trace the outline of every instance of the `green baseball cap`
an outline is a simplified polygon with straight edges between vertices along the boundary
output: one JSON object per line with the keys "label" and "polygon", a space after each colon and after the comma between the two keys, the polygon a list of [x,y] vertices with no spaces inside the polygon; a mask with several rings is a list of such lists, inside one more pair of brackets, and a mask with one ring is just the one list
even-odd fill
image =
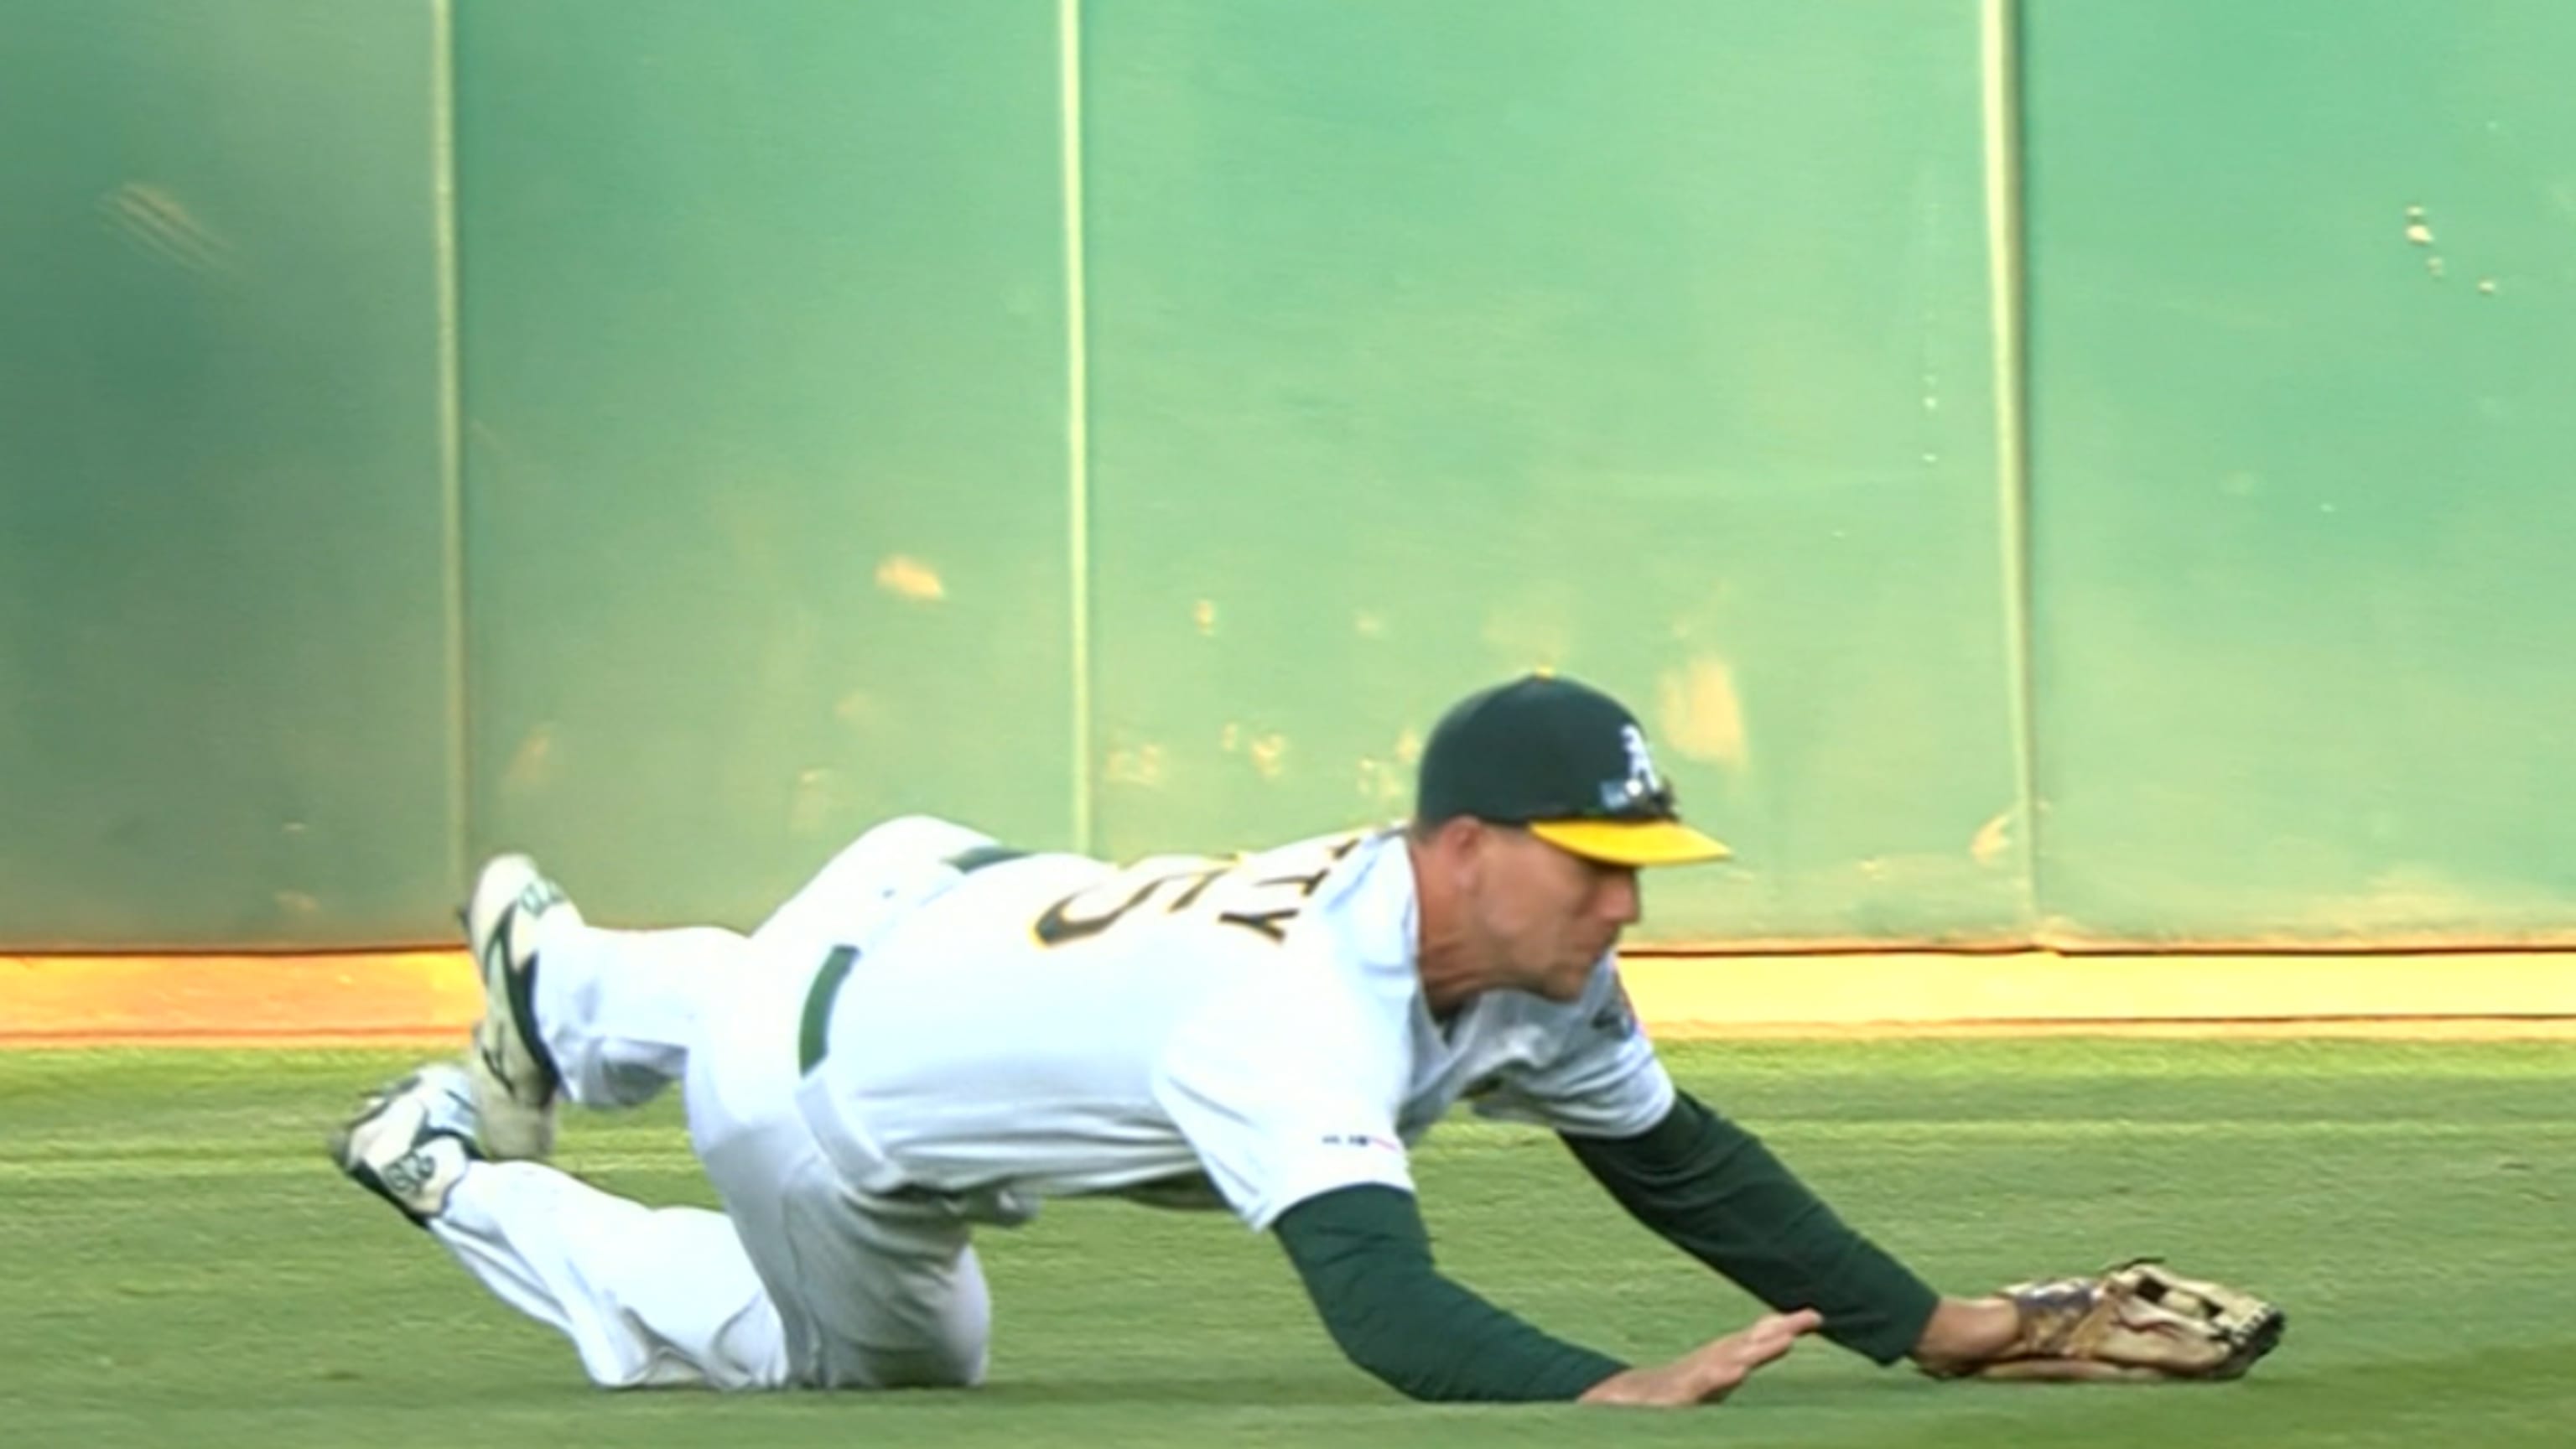
{"label": "green baseball cap", "polygon": [[1630,711],[1597,689],[1554,674],[1538,673],[1481,691],[1452,707],[1436,725],[1424,749],[1418,778],[1416,819],[1430,824],[1461,816],[1518,826],[1575,855],[1624,867],[1678,864],[1724,859],[1732,853],[1722,843],[1680,821],[1673,792],[1652,762],[1642,727]]}

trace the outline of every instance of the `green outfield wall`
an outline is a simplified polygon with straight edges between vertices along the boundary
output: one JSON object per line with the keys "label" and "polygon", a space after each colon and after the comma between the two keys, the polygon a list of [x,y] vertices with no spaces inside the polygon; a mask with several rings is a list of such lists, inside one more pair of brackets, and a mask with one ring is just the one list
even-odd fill
{"label": "green outfield wall", "polygon": [[0,822],[0,947],[362,947],[443,940],[467,867],[493,848],[535,849],[601,921],[749,923],[872,819],[937,810],[1035,847],[1217,851],[1401,814],[1422,735],[1452,697],[1531,666],[1588,677],[1638,706],[1690,813],[1737,848],[1734,864],[1653,878],[1645,940],[1678,945],[2523,945],[2576,939],[2576,842],[2554,806],[2576,775],[2554,735],[2576,705],[2576,202],[2576,9],[2539,0],[1864,0],[1801,6],[1703,0],[0,0]]}

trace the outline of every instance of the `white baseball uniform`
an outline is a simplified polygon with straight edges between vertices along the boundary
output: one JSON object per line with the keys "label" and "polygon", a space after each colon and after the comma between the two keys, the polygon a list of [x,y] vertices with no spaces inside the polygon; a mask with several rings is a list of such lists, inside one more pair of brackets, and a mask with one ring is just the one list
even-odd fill
{"label": "white baseball uniform", "polygon": [[1444,1023],[1426,1010],[1417,973],[1417,897],[1404,837],[1394,831],[1320,838],[1229,861],[1163,857],[1125,868],[1052,853],[973,863],[994,842],[961,826],[914,816],[864,834],[748,940],[720,930],[621,932],[550,920],[540,941],[535,1016],[573,1099],[592,1106],[630,1105],[683,1080],[692,1140],[727,1211],[645,1210],[534,1163],[473,1166],[431,1230],[503,1298],[568,1333],[597,1382],[827,1387],[973,1383],[983,1375],[990,1312],[968,1225],[1025,1222],[1047,1197],[1110,1193],[1167,1206],[1227,1207],[1257,1230],[1307,1198],[1360,1183],[1411,1189],[1406,1152],[1461,1097],[1481,1112],[1602,1137],[1645,1132],[1671,1108],[1675,1093],[1604,957],[1580,1001],[1560,1005],[1514,991],[1483,994]]}

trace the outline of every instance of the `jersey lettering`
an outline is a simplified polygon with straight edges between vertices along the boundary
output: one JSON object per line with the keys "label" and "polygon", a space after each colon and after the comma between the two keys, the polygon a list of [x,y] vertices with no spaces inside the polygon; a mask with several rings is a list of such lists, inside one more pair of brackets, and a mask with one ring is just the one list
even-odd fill
{"label": "jersey lettering", "polygon": [[[1065,898],[1046,908],[1032,928],[1040,944],[1053,947],[1102,933],[1174,885],[1184,885],[1180,892],[1167,896],[1166,911],[1177,912],[1195,902],[1208,885],[1231,869],[1230,863],[1149,875],[1139,880],[1132,870]],[[1122,900],[1101,909],[1103,898],[1122,890],[1130,891]]]}
{"label": "jersey lettering", "polygon": [[[1151,906],[1164,915],[1175,915],[1204,905],[1219,924],[1239,926],[1274,942],[1285,941],[1287,929],[1338,863],[1367,838],[1357,835],[1329,841],[1313,871],[1250,877],[1244,861],[1164,857],[1142,863],[1050,905],[1033,924],[1032,933],[1041,945],[1055,947],[1098,935]],[[1265,867],[1280,865],[1274,857],[1264,857]]]}

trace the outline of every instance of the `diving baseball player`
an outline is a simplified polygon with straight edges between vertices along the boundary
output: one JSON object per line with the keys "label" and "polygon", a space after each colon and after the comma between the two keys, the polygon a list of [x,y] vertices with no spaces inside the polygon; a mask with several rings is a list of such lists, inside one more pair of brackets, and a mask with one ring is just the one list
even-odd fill
{"label": "diving baseball player", "polygon": [[[1532,676],[1473,695],[1446,715],[1425,746],[1415,816],[1403,827],[1314,839],[1231,860],[1168,857],[1120,868],[1073,855],[1023,853],[945,820],[907,817],[865,833],[748,938],[714,927],[627,933],[594,927],[522,856],[484,868],[467,913],[488,1003],[466,1063],[428,1066],[375,1096],[332,1142],[341,1169],[403,1210],[503,1300],[565,1333],[596,1383],[875,1389],[976,1384],[987,1374],[990,1311],[973,1230],[1027,1223],[1050,1197],[1116,1195],[1159,1206],[1222,1208],[1279,1240],[1329,1333],[1355,1364],[1417,1399],[1712,1403],[1813,1331],[1874,1360],[1956,1375],[2038,1364],[2204,1376],[2239,1373],[2279,1335],[2276,1310],[2208,1283],[2077,1280],[1972,1300],[1942,1297],[1824,1208],[1758,1141],[1674,1088],[1625,1001],[1613,947],[1639,911],[1639,868],[1719,859],[1724,847],[1680,820],[1634,716],[1609,697],[1565,678]],[[1437,1271],[1414,1197],[1407,1152],[1456,1103],[1553,1130],[1627,1210],[1776,1310],[1664,1365],[1633,1367],[1523,1324]],[[649,1210],[544,1166],[559,1097],[595,1108],[634,1105],[680,1082],[692,1141],[724,1208]]]}

